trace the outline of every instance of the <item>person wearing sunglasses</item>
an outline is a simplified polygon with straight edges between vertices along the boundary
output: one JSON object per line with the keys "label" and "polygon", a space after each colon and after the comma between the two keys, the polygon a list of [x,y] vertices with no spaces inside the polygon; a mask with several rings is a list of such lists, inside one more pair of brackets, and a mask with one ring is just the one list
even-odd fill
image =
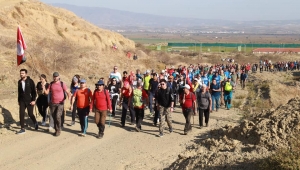
{"label": "person wearing sunglasses", "polygon": [[[167,88],[167,81],[164,79],[163,78],[160,82],[161,87],[160,88],[156,94],[155,99],[157,99],[157,101],[156,106],[159,111],[161,119],[159,127],[159,137],[163,137],[164,135],[165,122],[166,120],[169,127],[169,132],[171,133],[173,132],[172,125],[172,119],[171,114],[173,111],[174,101],[174,97],[172,91],[168,86]],[[166,118],[163,118],[164,117]]]}

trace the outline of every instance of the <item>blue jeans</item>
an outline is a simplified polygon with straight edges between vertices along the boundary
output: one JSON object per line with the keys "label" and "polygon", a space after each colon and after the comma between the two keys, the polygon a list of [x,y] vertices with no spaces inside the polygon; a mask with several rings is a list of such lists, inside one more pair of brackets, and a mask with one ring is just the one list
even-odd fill
{"label": "blue jeans", "polygon": [[214,110],[214,106],[215,106],[214,104],[216,104],[216,107],[217,111],[219,109],[220,105],[219,106],[220,95],[215,95],[217,96],[213,95],[212,96],[212,110]]}
{"label": "blue jeans", "polygon": [[229,110],[231,106],[232,95],[233,95],[232,91],[228,92],[224,92],[224,97],[225,105]]}
{"label": "blue jeans", "polygon": [[149,92],[149,107],[151,114],[154,110],[153,109],[153,99],[155,94],[151,92]]}

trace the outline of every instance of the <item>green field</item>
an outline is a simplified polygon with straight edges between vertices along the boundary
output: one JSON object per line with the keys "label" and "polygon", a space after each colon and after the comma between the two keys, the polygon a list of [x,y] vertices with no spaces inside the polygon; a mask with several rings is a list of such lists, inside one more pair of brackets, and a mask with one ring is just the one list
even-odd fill
{"label": "green field", "polygon": [[[193,46],[182,48],[178,47],[172,47],[174,48],[167,46],[161,46],[161,50],[160,51],[168,52],[175,51],[184,51],[200,53],[203,52],[201,53],[213,52],[211,53],[220,52],[229,53],[233,52],[237,52],[238,50],[238,48],[234,47],[220,47],[216,46],[206,47],[198,47]],[[256,48],[248,47],[241,47],[241,52],[245,52],[247,53],[251,52]],[[157,50],[157,46],[147,46],[147,48],[153,50]]]}

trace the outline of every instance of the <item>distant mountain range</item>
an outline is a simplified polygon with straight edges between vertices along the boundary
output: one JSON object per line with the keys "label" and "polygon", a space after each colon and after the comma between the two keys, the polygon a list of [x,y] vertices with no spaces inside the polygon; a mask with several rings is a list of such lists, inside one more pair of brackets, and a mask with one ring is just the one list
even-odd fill
{"label": "distant mountain range", "polygon": [[117,29],[133,27],[136,28],[141,28],[145,27],[150,28],[174,28],[178,27],[183,28],[203,29],[212,30],[210,29],[224,31],[244,30],[248,32],[257,32],[256,30],[258,29],[263,32],[268,33],[277,33],[288,34],[299,33],[300,27],[300,20],[260,21],[240,21],[218,20],[204,19],[188,18],[170,17],[147,14],[130,12],[99,7],[87,7],[56,3],[51,5],[58,7],[64,8],[73,12],[80,17],[94,24],[104,28]]}

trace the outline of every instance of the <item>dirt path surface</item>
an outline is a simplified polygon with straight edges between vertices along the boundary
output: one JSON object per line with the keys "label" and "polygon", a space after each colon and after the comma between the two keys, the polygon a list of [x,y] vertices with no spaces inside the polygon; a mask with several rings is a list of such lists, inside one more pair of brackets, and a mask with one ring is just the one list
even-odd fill
{"label": "dirt path surface", "polygon": [[[25,135],[17,135],[13,134],[20,128],[14,124],[7,130],[2,127],[2,135],[0,139],[0,161],[1,169],[81,169],[85,168],[92,169],[162,169],[168,167],[177,159],[179,154],[185,150],[187,146],[198,138],[195,136],[200,136],[212,129],[221,127],[227,124],[235,125],[241,118],[241,114],[235,109],[225,110],[224,106],[217,112],[211,113],[209,127],[205,127],[201,129],[198,128],[199,121],[196,115],[194,119],[195,124],[192,132],[188,135],[183,135],[183,131],[185,120],[178,107],[173,114],[173,126],[174,132],[170,134],[167,132],[163,138],[157,137],[159,128],[152,125],[152,117],[149,117],[149,112],[147,109],[143,125],[143,132],[134,132],[134,126],[127,124],[125,128],[119,127],[120,118],[119,114],[112,121],[112,126],[106,126],[104,138],[100,139],[95,138],[97,128],[93,121],[93,113],[90,114],[88,133],[87,137],[78,137],[80,127],[78,122],[72,127],[66,125],[60,137],[53,137],[48,131],[46,127],[41,127],[37,132],[28,128]],[[236,94],[246,93],[246,91],[236,89]],[[65,123],[70,123],[70,115],[67,114]],[[210,136],[203,136],[205,138]]]}

